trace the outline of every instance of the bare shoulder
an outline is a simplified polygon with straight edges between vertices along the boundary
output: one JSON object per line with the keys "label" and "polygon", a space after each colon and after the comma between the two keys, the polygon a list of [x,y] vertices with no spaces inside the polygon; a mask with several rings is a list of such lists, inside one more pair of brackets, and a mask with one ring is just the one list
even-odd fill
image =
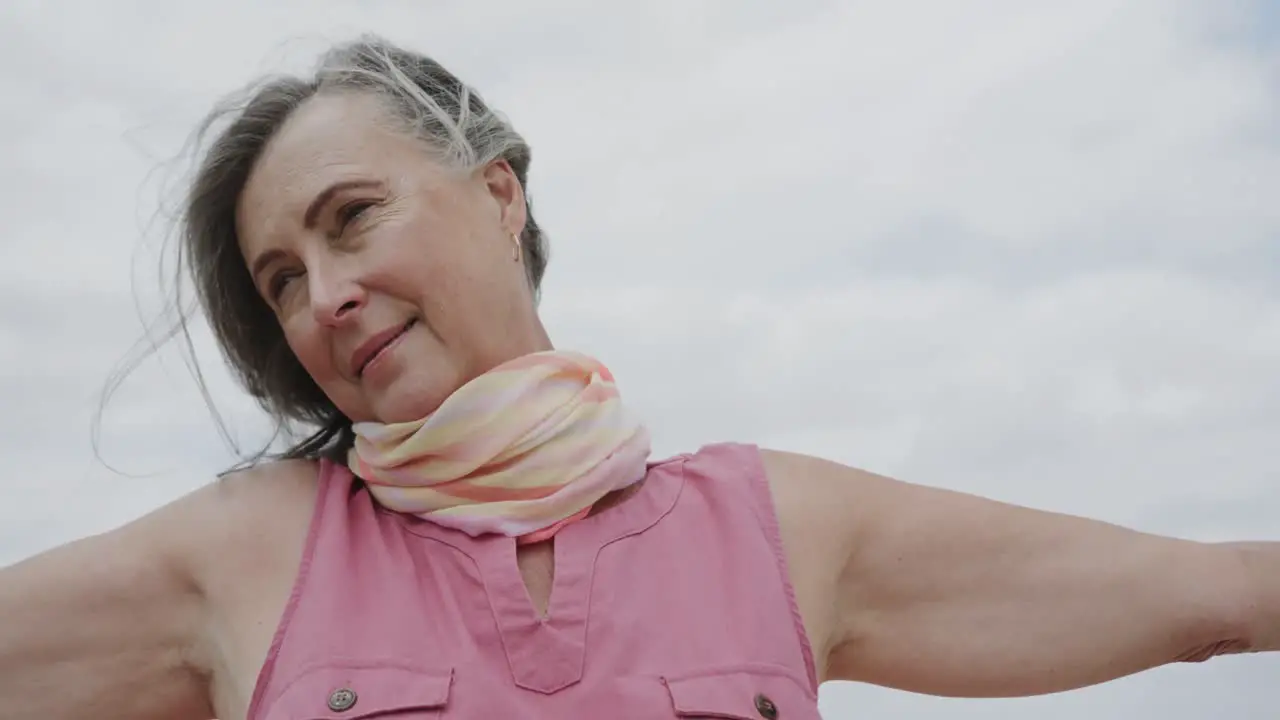
{"label": "bare shoulder", "polygon": [[854,506],[867,504],[886,485],[896,481],[838,463],[809,455],[761,448],[761,457],[783,532],[818,558],[828,558],[839,566],[848,553],[854,540],[849,513]]}
{"label": "bare shoulder", "polygon": [[800,541],[814,545],[817,556],[832,563],[832,569],[838,572],[847,568],[848,560],[874,539],[889,534],[914,531],[902,525],[952,515],[957,512],[973,514],[975,503],[979,509],[994,507],[995,503],[959,493],[900,480],[810,455],[762,449],[762,459],[778,509],[780,523]]}
{"label": "bare shoulder", "polygon": [[834,602],[848,555],[854,543],[849,509],[862,489],[875,484],[876,476],[836,463],[811,456],[761,448],[761,458],[773,498],[792,584],[810,643],[813,649],[820,682],[831,676],[824,662],[839,641],[840,617]]}
{"label": "bare shoulder", "polygon": [[210,701],[219,717],[239,717],[247,710],[257,677],[297,577],[319,491],[319,464],[306,461],[282,461],[267,463],[222,477],[198,491],[198,519],[205,546],[194,558],[193,571],[202,590],[206,609],[202,656],[208,669]]}
{"label": "bare shoulder", "polygon": [[240,588],[253,587],[249,580],[275,580],[283,576],[291,577],[300,556],[316,501],[319,482],[318,463],[300,460],[270,462],[224,476],[197,491],[192,497],[193,507],[186,521],[198,526],[202,539],[199,548],[193,548],[193,569],[205,594],[215,605]]}
{"label": "bare shoulder", "polygon": [[[245,537],[245,530],[255,530],[259,524],[273,525],[308,522],[315,502],[319,481],[319,463],[305,460],[284,460],[265,463],[226,475],[198,490],[193,498],[198,508],[197,512],[211,521],[209,529],[215,532],[225,532],[229,540],[241,542],[253,539]],[[234,528],[227,520],[239,520],[245,522]]]}
{"label": "bare shoulder", "polygon": [[265,509],[312,499],[319,483],[319,462],[307,460],[278,460],[264,463],[225,475],[198,491],[204,493],[211,509],[240,512]]}

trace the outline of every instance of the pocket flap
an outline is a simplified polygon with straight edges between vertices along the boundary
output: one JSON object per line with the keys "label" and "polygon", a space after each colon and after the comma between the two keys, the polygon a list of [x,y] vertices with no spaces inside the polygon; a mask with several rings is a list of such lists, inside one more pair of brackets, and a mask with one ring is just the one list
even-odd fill
{"label": "pocket flap", "polygon": [[782,670],[762,669],[736,669],[676,677],[664,677],[663,682],[667,686],[677,717],[727,718],[733,720],[801,720],[817,717],[816,699],[788,673]]}
{"label": "pocket flap", "polygon": [[314,720],[358,720],[401,712],[440,709],[448,704],[454,671],[409,668],[399,665],[380,666],[371,664],[345,666],[332,664],[312,668],[288,685],[266,717]]}

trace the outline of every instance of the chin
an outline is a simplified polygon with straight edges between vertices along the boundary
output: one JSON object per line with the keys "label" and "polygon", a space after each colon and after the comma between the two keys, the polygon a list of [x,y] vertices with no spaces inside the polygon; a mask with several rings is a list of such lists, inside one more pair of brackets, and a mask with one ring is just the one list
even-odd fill
{"label": "chin", "polygon": [[438,382],[412,382],[413,378],[400,379],[381,392],[372,404],[377,421],[387,424],[409,422],[420,420],[434,412],[455,389],[455,384],[443,385]]}

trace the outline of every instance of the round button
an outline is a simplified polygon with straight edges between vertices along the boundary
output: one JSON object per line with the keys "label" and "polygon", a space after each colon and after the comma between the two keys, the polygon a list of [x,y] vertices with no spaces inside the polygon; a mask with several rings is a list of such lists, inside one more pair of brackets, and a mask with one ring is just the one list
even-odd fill
{"label": "round button", "polygon": [[757,694],[754,700],[756,708],[761,717],[767,720],[777,720],[779,717],[779,710],[775,703],[769,698],[762,694]]}
{"label": "round button", "polygon": [[343,712],[352,708],[357,703],[357,694],[352,690],[348,688],[342,688],[332,692],[328,699],[328,705],[329,709],[335,712]]}

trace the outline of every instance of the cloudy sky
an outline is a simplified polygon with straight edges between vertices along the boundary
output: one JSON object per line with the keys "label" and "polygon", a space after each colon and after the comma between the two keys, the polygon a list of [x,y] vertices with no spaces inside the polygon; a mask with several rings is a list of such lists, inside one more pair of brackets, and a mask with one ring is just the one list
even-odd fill
{"label": "cloudy sky", "polygon": [[[533,197],[554,245],[543,310],[557,344],[596,353],[616,369],[625,393],[649,420],[661,455],[728,438],[810,452],[897,477],[1196,539],[1280,538],[1280,14],[1273,0],[900,0],[893,2],[663,0],[644,3],[349,1],[210,2],[7,0],[0,6],[0,149],[5,229],[0,238],[0,430],[0,565],[127,521],[203,483],[234,460],[174,348],[146,362],[107,407],[97,459],[90,434],[102,387],[158,308],[157,255],[183,168],[182,141],[213,100],[263,71],[304,67],[324,43],[370,29],[437,56],[509,115],[534,146]],[[823,688],[827,718],[1268,718],[1273,713],[1280,658],[1250,657],[1166,669],[1083,691],[1020,701],[945,701],[852,685]],[[263,440],[263,423],[224,373],[203,329],[194,343],[222,413],[245,448]]]}

